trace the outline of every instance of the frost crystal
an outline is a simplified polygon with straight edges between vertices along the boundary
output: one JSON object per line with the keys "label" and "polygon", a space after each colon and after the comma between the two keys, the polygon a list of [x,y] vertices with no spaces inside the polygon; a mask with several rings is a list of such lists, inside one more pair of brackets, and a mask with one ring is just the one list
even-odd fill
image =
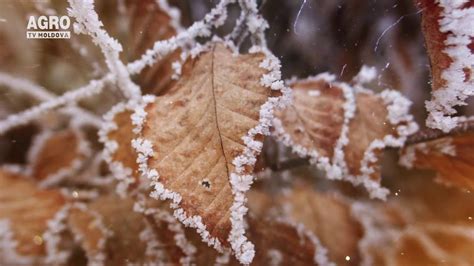
{"label": "frost crystal", "polygon": [[377,69],[376,71],[375,67],[369,67],[365,65],[363,65],[360,70],[359,73],[352,79],[358,84],[363,84],[368,83],[375,79],[377,74]]}
{"label": "frost crystal", "polygon": [[448,116],[456,113],[454,106],[467,104],[465,102],[468,97],[474,95],[474,76],[473,69],[474,55],[471,50],[470,46],[474,38],[474,7],[462,7],[470,1],[468,0],[459,0],[455,1],[441,0],[435,1],[442,9],[439,20],[440,32],[445,33],[447,37],[444,43],[445,47],[443,51],[452,60],[447,69],[443,70],[441,77],[445,82],[444,86],[432,91],[432,100],[426,102],[426,107],[429,114],[427,121],[427,126],[448,132],[457,125],[459,118]]}

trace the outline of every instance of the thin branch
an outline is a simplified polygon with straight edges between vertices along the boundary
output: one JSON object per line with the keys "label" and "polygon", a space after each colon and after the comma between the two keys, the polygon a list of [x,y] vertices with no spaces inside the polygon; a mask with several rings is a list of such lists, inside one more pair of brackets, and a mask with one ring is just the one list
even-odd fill
{"label": "thin branch", "polygon": [[193,23],[190,27],[167,40],[156,41],[151,49],[147,50],[140,58],[128,64],[127,68],[130,74],[137,74],[142,71],[145,67],[153,65],[154,63],[163,58],[178,48],[184,46],[197,37],[210,37],[212,28],[216,28],[222,25],[227,17],[226,8],[236,0],[221,0],[204,18],[204,19]]}
{"label": "thin branch", "polygon": [[68,92],[57,98],[42,103],[32,108],[26,110],[17,114],[10,115],[4,120],[0,122],[0,134],[2,134],[14,127],[26,124],[28,123],[37,117],[50,110],[64,105],[75,103],[84,98],[100,93],[106,83],[112,81],[112,74],[109,74],[102,78],[98,80],[94,80],[90,81],[87,85],[80,88],[76,90]]}
{"label": "thin branch", "polygon": [[70,7],[68,10],[68,14],[76,19],[75,29],[75,33],[81,34],[80,33],[89,35],[93,41],[101,50],[106,60],[106,63],[110,71],[114,76],[118,86],[128,99],[137,99],[141,97],[141,91],[139,87],[131,81],[129,74],[126,67],[119,58],[119,54],[123,49],[120,43],[109,35],[106,30],[102,29],[103,24],[100,20],[99,17],[94,8],[94,4],[92,0],[68,0]]}
{"label": "thin branch", "polygon": [[[42,102],[57,100],[57,96],[47,90],[43,87],[35,84],[28,80],[15,77],[9,74],[0,72],[0,85],[2,85],[6,88],[16,93],[22,93],[33,97]],[[92,113],[87,110],[81,108],[74,105],[70,105],[60,110],[60,111],[70,116],[75,118],[76,121],[80,121],[82,124],[86,123],[92,125],[96,127],[100,127],[102,123],[101,118]]]}
{"label": "thin branch", "polygon": [[461,122],[459,122],[458,125],[449,132],[444,132],[440,130],[436,129],[426,129],[419,131],[413,135],[409,136],[405,144],[406,145],[411,145],[436,139],[444,137],[460,135],[468,133],[474,133],[474,120],[470,119],[472,120],[468,120]]}

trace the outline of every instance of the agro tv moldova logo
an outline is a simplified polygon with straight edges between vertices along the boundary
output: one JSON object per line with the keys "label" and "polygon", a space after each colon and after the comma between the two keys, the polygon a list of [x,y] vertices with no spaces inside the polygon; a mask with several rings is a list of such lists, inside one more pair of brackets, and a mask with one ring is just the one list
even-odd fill
{"label": "agro tv moldova logo", "polygon": [[69,16],[57,16],[51,15],[49,16],[30,16],[28,21],[26,35],[27,39],[70,39],[70,32],[69,28],[71,23]]}

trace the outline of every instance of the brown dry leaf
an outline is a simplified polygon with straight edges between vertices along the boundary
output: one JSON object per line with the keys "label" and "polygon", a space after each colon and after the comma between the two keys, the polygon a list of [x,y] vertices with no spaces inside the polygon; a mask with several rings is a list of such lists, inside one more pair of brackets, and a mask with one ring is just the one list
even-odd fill
{"label": "brown dry leaf", "polygon": [[107,237],[106,231],[102,230],[100,221],[97,216],[96,216],[85,208],[81,209],[76,207],[71,209],[68,218],[68,226],[71,232],[80,246],[85,252],[86,256],[90,263],[93,261],[97,263],[103,260],[102,256],[105,242]]}
{"label": "brown dry leaf", "polygon": [[[393,125],[388,120],[388,114],[387,107],[379,96],[362,93],[356,95],[356,114],[349,124],[349,144],[344,148],[345,158],[350,174],[356,176],[363,174],[361,170],[364,154],[368,149],[370,145],[375,139],[383,139],[386,135],[395,135],[397,134]],[[380,182],[381,177],[380,168],[380,162],[382,154],[382,150],[376,150],[374,152],[377,159],[371,165],[375,171],[370,175],[370,179]]]}
{"label": "brown dry leaf", "polygon": [[[285,109],[276,113],[276,117],[281,120],[284,129],[291,137],[294,142],[308,150],[316,150],[322,156],[332,158],[335,145],[340,136],[341,131],[344,119],[344,112],[343,105],[345,101],[342,89],[323,79],[312,80],[296,82],[291,86],[293,90],[293,103]],[[309,95],[314,92],[315,96]]]}
{"label": "brown dry leaf", "polygon": [[319,192],[314,189],[312,184],[298,180],[290,187],[285,189],[283,193],[268,193],[254,188],[249,194],[249,203],[250,213],[254,215],[259,220],[269,219],[267,217],[288,217],[291,221],[302,225],[319,239],[323,247],[327,249],[327,258],[338,265],[359,265],[360,259],[358,248],[358,243],[362,236],[361,225],[351,216],[350,205],[335,194]]}
{"label": "brown dry leaf", "polygon": [[68,219],[68,223],[72,233],[79,237],[81,246],[88,256],[88,260],[103,260],[106,265],[121,265],[125,263],[146,263],[147,258],[145,254],[146,245],[139,237],[145,226],[145,218],[140,214],[133,211],[133,205],[134,201],[129,198],[124,199],[114,195],[106,195],[99,198],[81,209],[73,208]]}
{"label": "brown dry leaf", "polygon": [[[324,263],[324,253],[319,257],[323,259],[319,264],[315,259],[316,253],[321,251],[310,234],[307,233],[303,228],[293,224],[281,221],[272,221],[265,219],[258,219],[249,217],[249,239],[255,244],[256,256],[254,260],[250,265],[330,265],[329,263]],[[197,249],[196,256],[196,265],[205,265],[214,261],[220,265],[242,265],[236,259],[224,254],[219,254],[214,250],[210,248],[197,238],[199,236],[194,233],[187,231],[188,237]]]}
{"label": "brown dry leaf", "polygon": [[[39,189],[32,180],[27,180],[26,177],[15,174],[2,170],[0,173],[0,220],[5,220],[9,222],[10,229],[13,234],[13,240],[17,241],[17,245],[14,251],[20,256],[31,257],[45,256],[45,241],[42,237],[47,229],[47,222],[52,219],[55,215],[66,203],[64,198],[58,190],[53,190]],[[7,258],[0,258],[0,262]]]}
{"label": "brown dry leaf", "polygon": [[[156,240],[161,246],[155,252],[154,257],[157,262],[177,265],[185,261],[190,263],[195,261],[194,254],[188,256],[183,252],[183,248],[178,245],[177,239],[181,239],[182,243],[189,246],[188,241],[181,224],[172,216],[172,214],[164,210],[166,216],[171,217],[174,221],[170,222],[170,221],[162,218],[158,218],[159,215],[148,215],[148,221],[152,231],[154,239],[151,241]],[[206,251],[209,250],[215,251],[200,241],[197,237],[196,243],[200,244]],[[180,228],[179,232],[177,232],[176,228]]]}
{"label": "brown dry leaf", "polygon": [[[324,251],[318,249],[321,247],[311,239],[311,235],[305,233],[303,229],[295,225],[281,221],[276,221],[256,219],[249,219],[249,237],[255,245],[257,254],[252,265],[272,265],[282,263],[279,265],[321,265],[323,261],[317,261],[316,257],[318,252],[323,252],[321,257],[324,257]],[[322,265],[329,265],[328,262]]]}
{"label": "brown dry leaf", "polygon": [[[130,18],[130,34],[129,38],[130,50],[130,59],[134,60],[139,58],[147,49],[151,49],[156,41],[168,39],[176,35],[180,28],[179,21],[166,11],[166,7],[159,6],[165,1],[144,0],[146,1],[129,1],[126,1],[127,10]],[[172,79],[173,72],[172,63],[180,59],[180,50],[178,49],[157,62],[151,66],[145,68],[138,76],[137,81],[144,93],[159,95],[163,93],[175,83]],[[173,11],[178,12],[178,10]]]}
{"label": "brown dry leaf", "polygon": [[214,259],[213,255],[217,252],[202,242],[200,237],[193,229],[184,227],[172,214],[172,210],[163,202],[154,200],[148,197],[143,197],[143,195],[138,195],[138,202],[146,219],[149,231],[148,236],[151,236],[146,240],[150,243],[156,242],[161,245],[155,248],[153,253],[155,260],[163,264],[193,264],[200,265],[203,259],[206,263]]}
{"label": "brown dry leaf", "polygon": [[472,221],[474,210],[474,197],[469,193],[451,188],[447,188],[431,182],[426,182],[426,178],[413,175],[406,179],[400,188],[398,196],[385,203],[377,202],[355,203],[352,208],[352,214],[362,223],[364,230],[364,236],[359,244],[362,259],[362,263],[378,265],[472,265],[474,261],[472,250],[474,243],[474,225]]}
{"label": "brown dry leaf", "polygon": [[[248,221],[249,225],[249,239],[255,244],[256,256],[251,265],[289,265],[293,264],[298,265],[332,265],[329,261],[333,261],[331,255],[332,249],[326,255],[324,240],[319,237],[305,222],[312,222],[312,218],[317,220],[326,223],[317,217],[312,216],[312,212],[306,212],[304,221],[299,220],[298,214],[293,216],[287,217],[286,207],[297,210],[299,206],[289,202],[290,199],[280,195],[273,195],[258,189],[252,189],[249,193],[249,205],[250,213]],[[228,265],[240,265],[237,261],[231,258]],[[315,255],[319,252],[319,261],[315,261]],[[303,205],[311,207],[306,200]]]}
{"label": "brown dry leaf", "polygon": [[452,106],[461,105],[474,90],[474,75],[470,59],[474,53],[474,37],[468,28],[472,26],[472,15],[468,14],[474,10],[474,0],[440,2],[433,0],[416,0],[422,11],[422,29],[425,39],[425,43],[430,61],[432,81],[432,99],[426,105],[429,115],[427,121],[427,126],[448,132],[456,126],[457,122],[456,118],[448,117],[458,112]]}
{"label": "brown dry leaf", "polygon": [[[145,167],[158,172],[160,184],[155,185],[155,196],[174,200],[185,213],[176,215],[182,220],[195,216],[201,217],[202,221],[187,221],[194,227],[204,225],[210,235],[202,234],[205,240],[213,242],[214,246],[229,245],[228,239],[231,228],[230,209],[235,199],[231,186],[232,174],[251,174],[254,162],[251,157],[239,163],[244,166],[243,170],[237,170],[233,163],[234,159],[248,149],[243,139],[253,127],[259,130],[264,128],[259,120],[261,107],[273,93],[279,97],[279,91],[272,92],[260,83],[261,77],[269,71],[259,67],[266,56],[262,53],[236,55],[220,43],[213,43],[209,51],[186,63],[183,75],[169,94],[156,98],[156,101],[146,106],[147,117],[140,137],[150,142],[154,150]],[[257,155],[261,149],[254,145],[247,154]],[[256,138],[261,141],[263,137],[257,133]],[[247,186],[238,184],[240,190]],[[153,179],[158,176],[148,176]],[[248,182],[235,180],[234,182]]]}
{"label": "brown dry leaf", "polygon": [[474,231],[474,227],[466,223],[462,224],[452,224],[439,221],[422,219],[421,217],[403,217],[407,214],[403,211],[400,211],[401,205],[393,206],[367,206],[364,208],[371,208],[375,210],[375,214],[371,215],[366,213],[361,215],[365,216],[360,220],[371,221],[366,224],[364,235],[360,245],[363,262],[375,265],[470,265],[474,262],[474,257],[472,254],[472,248],[474,245],[474,238],[471,236]]}
{"label": "brown dry leaf", "polygon": [[[338,265],[358,265],[360,259],[358,252],[358,242],[362,235],[360,225],[351,217],[350,206],[342,200],[333,195],[325,193],[318,192],[309,186],[304,186],[301,184],[292,188],[291,192],[283,196],[279,199],[277,204],[291,204],[289,216],[295,221],[304,224],[307,229],[312,231],[320,240],[323,246],[328,249],[328,257]],[[351,260],[346,260],[347,255]]]}
{"label": "brown dry leaf", "polygon": [[[276,115],[274,135],[287,146],[292,147],[295,152],[301,156],[309,157],[311,163],[326,171],[328,178],[333,179],[344,179],[356,184],[363,183],[367,188],[373,197],[384,198],[388,191],[380,187],[380,161],[382,153],[382,148],[399,144],[386,144],[383,138],[390,135],[402,142],[404,137],[399,135],[398,129],[411,123],[412,118],[408,114],[396,123],[392,123],[389,111],[389,105],[397,105],[390,98],[393,94],[406,102],[404,98],[395,92],[385,91],[378,95],[363,91],[357,92],[347,84],[335,82],[325,76],[321,76],[295,82],[292,86],[293,90],[293,103],[285,109],[278,111]],[[351,104],[350,97],[355,99],[355,113],[348,123],[348,144],[344,146],[339,145],[343,140],[343,130],[345,118],[344,104]],[[416,130],[416,125],[408,130],[409,132]]]}
{"label": "brown dry leaf", "polygon": [[[298,265],[315,265],[314,255],[318,248],[311,238],[303,229],[289,223],[281,221],[272,221],[265,219],[249,218],[249,238],[256,246],[257,256],[251,265],[270,265],[278,261],[284,265],[291,263],[295,263]],[[237,260],[228,256],[218,253],[207,245],[203,243],[200,236],[193,230],[183,227],[181,231],[176,229],[178,221],[172,217],[169,211],[160,204],[154,204],[156,208],[160,208],[159,214],[151,215],[152,221],[153,229],[166,250],[166,254],[169,260],[168,263],[178,263],[184,261],[193,262],[197,265],[202,265],[209,264],[214,261],[218,261],[224,265],[241,265]],[[177,237],[184,239],[195,249],[191,256],[186,257],[183,252],[183,248],[177,245]],[[169,218],[162,219],[166,212]]]}
{"label": "brown dry leaf", "polygon": [[447,37],[447,34],[440,31],[439,21],[441,13],[443,9],[433,0],[418,0],[417,2],[423,10],[422,13],[422,29],[425,39],[425,43],[430,60],[432,80],[432,89],[436,90],[445,86],[445,80],[443,80],[442,75],[443,70],[447,69],[452,62],[452,59],[443,51],[446,47],[444,43]]}
{"label": "brown dry leaf", "polygon": [[125,109],[113,115],[112,121],[116,126],[115,128],[105,133],[107,139],[103,141],[105,147],[107,142],[112,142],[117,144],[117,148],[113,151],[105,150],[109,153],[105,156],[109,164],[111,170],[115,177],[124,184],[118,184],[123,187],[117,187],[119,193],[125,192],[131,184],[133,189],[139,180],[138,165],[136,161],[137,155],[136,151],[132,148],[131,143],[135,136],[133,132],[133,125],[130,116],[133,112],[129,109]]}
{"label": "brown dry leaf", "polygon": [[[229,254],[221,254],[214,249],[210,247],[202,241],[201,236],[194,230],[189,228],[185,228],[185,233],[186,237],[191,244],[196,248],[193,256],[195,265],[206,265],[210,264],[215,261],[217,265],[223,265],[229,264],[232,265],[242,265],[235,260],[235,259],[230,257]],[[225,258],[222,262],[221,258]],[[221,261],[221,264],[216,262]],[[231,263],[224,263],[228,261]]]}
{"label": "brown dry leaf", "polygon": [[443,137],[431,140],[410,145],[401,150],[401,154],[400,163],[407,168],[426,169],[430,169],[437,172],[437,176],[436,181],[448,185],[454,185],[460,188],[470,189],[474,189],[474,133],[464,133],[456,135]]}
{"label": "brown dry leaf", "polygon": [[83,141],[77,132],[72,130],[64,130],[50,134],[49,132],[38,136],[30,151],[29,155],[32,169],[32,175],[36,180],[46,182],[54,182],[63,177],[71,175],[80,165],[81,161],[85,159],[87,151],[81,141]]}

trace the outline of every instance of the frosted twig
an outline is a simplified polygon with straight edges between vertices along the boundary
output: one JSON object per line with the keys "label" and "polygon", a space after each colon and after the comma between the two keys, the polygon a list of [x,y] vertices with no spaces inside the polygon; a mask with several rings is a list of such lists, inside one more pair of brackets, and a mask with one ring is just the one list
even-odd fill
{"label": "frosted twig", "polygon": [[[57,96],[51,93],[46,89],[40,86],[35,84],[28,80],[15,77],[8,74],[0,72],[0,84],[13,91],[23,93],[33,97],[42,102],[51,101],[57,98]],[[73,117],[78,121],[92,125],[96,127],[101,127],[101,119],[94,114],[88,111],[73,105],[70,105],[60,110],[62,112]]]}
{"label": "frosted twig", "polygon": [[[250,26],[251,26],[253,30],[252,34],[253,40],[253,44],[257,44],[255,42],[256,39],[261,46],[265,44],[264,32],[268,25],[266,21],[260,17],[255,1],[250,0],[239,0],[239,5],[241,9],[241,13],[239,17],[236,22],[235,26],[232,32],[225,37],[226,40],[233,40],[237,47],[240,47],[242,43],[249,34]],[[260,8],[262,7],[264,3],[260,4]]]}
{"label": "frosted twig", "polygon": [[167,0],[155,0],[156,4],[158,5],[160,9],[164,11],[169,15],[171,19],[169,23],[170,23],[172,27],[177,31],[175,32],[180,32],[184,30],[180,23],[181,18],[181,14],[178,8],[171,6]]}
{"label": "frosted twig", "polygon": [[408,138],[405,145],[410,145],[429,141],[444,137],[460,135],[472,132],[474,132],[474,120],[465,120],[467,121],[458,122],[458,125],[449,132],[444,132],[440,130],[427,128],[428,129],[421,130],[410,136]]}
{"label": "frosted twig", "polygon": [[14,127],[26,124],[44,113],[55,108],[68,104],[75,103],[82,99],[101,92],[103,88],[106,83],[111,81],[113,75],[109,74],[104,77],[98,80],[94,80],[90,81],[87,85],[80,88],[76,90],[68,92],[52,100],[47,101],[40,104],[36,106],[19,113],[8,116],[4,121],[0,121],[0,134],[2,134]]}
{"label": "frosted twig", "polygon": [[269,26],[267,22],[259,13],[256,1],[254,0],[239,0],[239,4],[243,12],[247,12],[246,24],[247,22],[247,27],[251,35],[251,39],[253,44],[259,46],[266,47],[266,40],[264,34],[265,31]]}
{"label": "frosted twig", "polygon": [[204,18],[203,20],[195,22],[186,30],[181,32],[167,40],[158,41],[154,43],[153,48],[148,50],[137,60],[127,65],[127,68],[130,74],[136,74],[142,71],[147,66],[151,66],[157,61],[168,55],[179,47],[183,46],[195,39],[197,37],[209,37],[211,34],[211,29],[214,27],[218,27],[222,25],[227,17],[227,11],[226,13],[227,6],[236,0],[221,0]]}
{"label": "frosted twig", "polygon": [[42,236],[46,243],[45,247],[47,255],[45,259],[45,263],[51,265],[58,265],[65,264],[71,254],[70,250],[62,249],[61,244],[62,241],[61,234],[67,230],[66,222],[69,212],[71,205],[67,204],[57,211],[53,218],[47,221],[47,229]]}
{"label": "frosted twig", "polygon": [[51,100],[55,98],[54,94],[51,93],[44,88],[40,86],[36,85],[29,81],[24,79],[18,78],[6,73],[0,72],[0,85],[2,85],[13,91],[22,93],[27,94],[41,101],[46,101]]}
{"label": "frosted twig", "polygon": [[246,30],[246,25],[245,23],[247,19],[248,15],[248,13],[243,10],[242,10],[240,15],[238,19],[236,20],[236,24],[232,32],[225,37],[225,40],[234,40],[234,41],[239,48],[240,44],[248,33]]}
{"label": "frosted twig", "polygon": [[122,46],[103,29],[102,28],[103,24],[99,19],[98,15],[94,9],[94,4],[92,0],[86,0],[82,1],[76,0],[69,0],[70,8],[68,8],[68,14],[76,19],[77,22],[74,25],[74,31],[78,34],[86,34],[90,36],[95,44],[100,47],[101,50],[105,57],[106,63],[109,69],[113,75],[119,87],[128,99],[137,99],[142,95],[139,87],[131,81],[130,76],[125,66],[119,58],[119,54],[122,50]]}
{"label": "frosted twig", "polygon": [[[101,68],[87,52],[87,47],[80,42],[75,38],[70,38],[72,39],[67,39],[68,43],[74,51],[75,51],[84,59],[94,68],[94,73],[102,73],[103,71]],[[40,14],[44,14],[50,16],[58,16],[57,12],[51,5],[51,0],[46,0],[44,1],[33,1],[34,6]]]}

